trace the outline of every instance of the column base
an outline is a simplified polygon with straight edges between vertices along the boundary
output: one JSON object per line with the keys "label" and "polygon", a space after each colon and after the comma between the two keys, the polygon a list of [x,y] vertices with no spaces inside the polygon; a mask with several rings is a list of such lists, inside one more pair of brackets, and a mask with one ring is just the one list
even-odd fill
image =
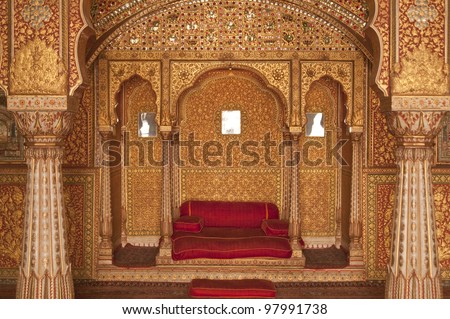
{"label": "column base", "polygon": [[98,264],[101,265],[112,265],[113,253],[112,245],[110,242],[106,241],[102,241],[100,244],[98,255]]}
{"label": "column base", "polygon": [[43,275],[39,276],[34,273],[27,275],[24,272],[21,266],[19,270],[19,276],[17,284],[16,298],[21,299],[74,299],[74,290],[72,276],[70,266],[66,270],[64,274],[59,271],[55,276],[50,276],[47,270]]}
{"label": "column base", "polygon": [[438,276],[435,277],[427,276],[423,278],[419,278],[415,273],[407,278],[403,274],[395,275],[390,269],[388,271],[386,282],[386,298],[391,299],[439,299],[443,298],[443,289],[440,277]]}
{"label": "column base", "polygon": [[365,263],[364,262],[364,252],[360,244],[350,244],[349,253],[349,266],[357,268],[364,267]]}
{"label": "column base", "polygon": [[156,263],[157,265],[162,264],[166,264],[170,261],[172,261],[172,244],[169,238],[163,238],[161,241],[158,254],[156,257]]}

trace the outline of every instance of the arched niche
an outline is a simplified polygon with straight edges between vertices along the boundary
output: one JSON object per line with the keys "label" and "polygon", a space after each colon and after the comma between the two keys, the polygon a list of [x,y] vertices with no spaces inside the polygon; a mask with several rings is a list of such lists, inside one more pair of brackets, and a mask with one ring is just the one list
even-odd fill
{"label": "arched niche", "polygon": [[150,83],[156,95],[156,102],[157,107],[156,122],[160,125],[161,89],[161,65],[160,61],[110,61],[102,58],[99,62],[99,72],[101,75],[99,78],[99,110],[98,123],[100,131],[110,131],[111,127],[115,126],[118,120],[117,115],[115,111],[116,101],[115,93],[119,91],[122,83],[136,74]]}
{"label": "arched niche", "polygon": [[151,83],[147,80],[135,74],[119,84],[119,89],[114,96],[115,100],[117,119],[114,137],[119,143],[121,160],[119,165],[111,167],[111,185],[112,241],[114,247],[124,246],[128,243],[141,246],[157,246],[160,233],[160,220],[162,189],[162,156],[161,152],[162,146],[158,127],[156,127],[156,136],[140,136],[139,131],[140,115],[149,113],[158,114],[157,95]]}
{"label": "arched niche", "polygon": [[300,138],[300,146],[302,150],[302,160],[299,169],[299,199],[301,226],[302,235],[307,247],[315,248],[328,247],[334,245],[338,248],[343,247],[349,250],[349,223],[351,211],[352,173],[352,156],[353,152],[348,126],[345,121],[348,111],[346,107],[348,98],[342,84],[329,76],[323,76],[312,82],[305,94],[305,119],[310,121],[313,117],[308,115],[315,114],[321,114],[323,129],[323,135],[315,135],[307,136],[308,129],[304,129],[304,133]]}
{"label": "arched niche", "polygon": [[[284,121],[286,105],[283,98],[278,91],[269,85],[267,80],[256,71],[249,68],[235,67],[219,67],[202,72],[180,95],[177,101],[176,120],[178,139],[185,144],[191,135],[199,145],[192,154],[199,163],[191,161],[187,148],[180,147],[180,164],[174,171],[174,183],[179,185],[178,203],[192,199],[204,200],[267,201],[277,204],[282,212],[284,208],[284,184],[283,159],[279,152],[279,147],[282,147],[286,127]],[[235,110],[241,111],[241,133],[234,135],[221,134],[221,112]],[[220,155],[206,158],[205,153],[210,151],[205,145],[211,145],[214,150],[221,149]],[[271,143],[270,147],[265,148],[264,143]]]}

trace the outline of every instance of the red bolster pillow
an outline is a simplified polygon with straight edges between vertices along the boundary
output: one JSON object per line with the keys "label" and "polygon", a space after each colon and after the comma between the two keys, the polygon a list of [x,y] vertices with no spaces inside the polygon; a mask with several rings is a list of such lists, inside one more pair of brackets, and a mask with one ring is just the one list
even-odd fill
{"label": "red bolster pillow", "polygon": [[262,221],[261,226],[262,229],[267,236],[275,236],[288,237],[289,223],[286,221],[281,220],[277,219],[267,219]]}
{"label": "red bolster pillow", "polygon": [[176,220],[173,224],[173,227],[174,231],[178,231],[193,232],[197,233],[201,231],[203,228],[204,224],[204,220],[202,217],[196,216],[182,216]]}

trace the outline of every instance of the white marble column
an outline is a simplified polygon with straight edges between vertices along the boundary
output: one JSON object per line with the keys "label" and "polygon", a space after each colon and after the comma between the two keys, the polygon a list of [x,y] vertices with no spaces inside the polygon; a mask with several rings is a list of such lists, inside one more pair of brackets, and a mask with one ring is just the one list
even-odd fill
{"label": "white marble column", "polygon": [[442,298],[442,290],[437,247],[434,202],[432,184],[431,166],[434,158],[433,141],[441,127],[440,123],[446,111],[393,111],[388,114],[388,123],[397,140],[396,159],[398,168],[392,232],[391,253],[386,284],[386,298]]}
{"label": "white marble column", "polygon": [[[26,146],[25,155],[28,168],[24,228],[24,233],[22,259],[19,269],[19,276],[17,286],[17,298],[74,298],[74,293],[71,266],[69,261],[66,230],[67,230],[62,178],[63,142],[71,128],[73,112],[68,110],[67,97],[9,96],[8,101],[10,110],[14,112],[16,122],[26,140]],[[28,102],[39,105],[40,109],[29,111],[25,106]]]}

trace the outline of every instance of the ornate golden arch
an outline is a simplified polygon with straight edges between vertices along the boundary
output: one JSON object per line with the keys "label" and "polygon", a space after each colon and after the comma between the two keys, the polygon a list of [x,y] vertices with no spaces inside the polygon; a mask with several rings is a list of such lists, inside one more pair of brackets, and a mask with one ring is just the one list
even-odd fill
{"label": "ornate golden arch", "polygon": [[136,75],[149,82],[156,94],[156,101],[157,109],[156,120],[158,124],[160,120],[161,96],[161,65],[159,61],[113,61],[101,60],[99,64],[99,72],[102,76],[99,77],[99,115],[98,122],[100,131],[109,131],[114,126],[117,121],[117,117],[115,110],[116,99],[115,95],[120,89],[121,84],[125,81]]}
{"label": "ornate golden arch", "polygon": [[288,118],[289,109],[286,95],[278,88],[270,83],[262,73],[251,67],[239,64],[223,64],[219,66],[210,66],[193,75],[190,84],[179,89],[179,92],[174,100],[175,110],[174,108],[175,122],[179,125],[184,118],[183,110],[181,110],[183,99],[192,91],[197,87],[201,86],[205,82],[232,74],[235,76],[241,77],[257,83],[264,90],[268,91],[275,99],[279,108],[278,113],[279,121],[281,128],[283,125],[283,121],[286,122]]}
{"label": "ornate golden arch", "polygon": [[320,61],[322,62],[302,62],[301,67],[301,83],[302,87],[301,94],[301,108],[300,115],[301,123],[297,123],[303,126],[306,122],[306,95],[310,88],[312,83],[325,76],[329,76],[334,80],[340,83],[347,97],[347,104],[346,106],[347,112],[345,120],[346,124],[350,127],[355,126],[362,127],[364,122],[363,113],[363,102],[354,104],[354,89],[353,85],[354,81],[353,70],[353,62],[326,61],[328,62]]}

